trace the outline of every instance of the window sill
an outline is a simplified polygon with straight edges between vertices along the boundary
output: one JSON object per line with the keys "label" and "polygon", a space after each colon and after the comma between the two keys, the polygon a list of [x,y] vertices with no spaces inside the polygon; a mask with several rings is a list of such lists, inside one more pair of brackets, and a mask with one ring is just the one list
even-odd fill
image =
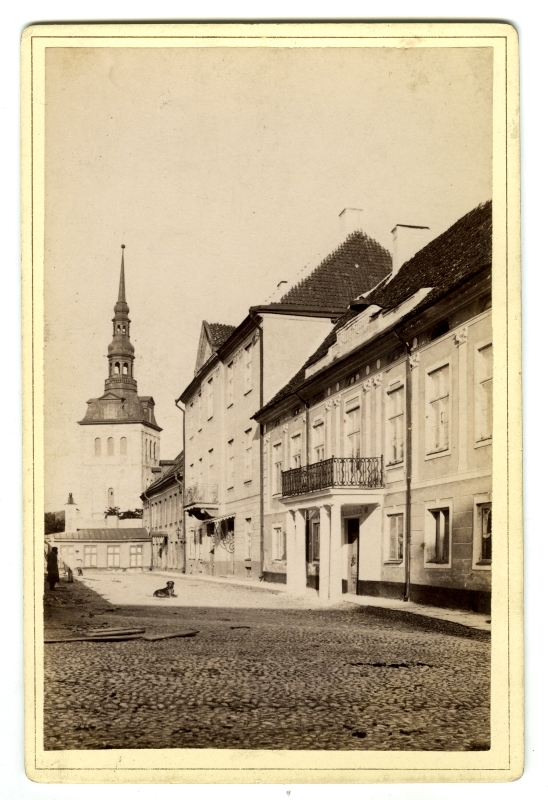
{"label": "window sill", "polygon": [[251,558],[249,557],[250,558],[245,558],[244,561],[247,562],[251,562]]}
{"label": "window sill", "polygon": [[475,566],[480,567],[491,567],[492,563],[492,559],[484,559],[486,560],[481,560],[477,562],[476,562]]}
{"label": "window sill", "polygon": [[208,422],[212,420],[213,419],[213,415],[207,418],[207,420]]}
{"label": "window sill", "polygon": [[246,396],[252,392],[252,388],[244,392],[244,396]]}
{"label": "window sill", "polygon": [[489,438],[476,441],[474,445],[475,448],[486,447],[484,446],[492,445],[492,437]]}
{"label": "window sill", "polygon": [[229,487],[228,485],[227,490],[233,490],[234,488],[234,486],[232,485],[230,486]]}
{"label": "window sill", "polygon": [[398,566],[403,564],[403,559],[395,559],[393,560],[388,560],[383,563],[387,566]]}
{"label": "window sill", "polygon": [[425,569],[447,569],[451,568],[451,564],[448,562],[439,562],[429,561],[424,564]]}
{"label": "window sill", "polygon": [[250,478],[243,481],[244,484],[248,484],[252,482],[252,478]]}
{"label": "window sill", "polygon": [[233,406],[233,402],[231,402],[227,405],[227,409],[232,408]]}
{"label": "window sill", "polygon": [[390,462],[385,465],[387,469],[392,468],[399,467],[403,467],[404,463],[403,459],[399,461]]}
{"label": "window sill", "polygon": [[426,452],[425,456],[425,460],[429,460],[445,456],[451,455],[451,451],[450,448],[444,448],[446,449]]}

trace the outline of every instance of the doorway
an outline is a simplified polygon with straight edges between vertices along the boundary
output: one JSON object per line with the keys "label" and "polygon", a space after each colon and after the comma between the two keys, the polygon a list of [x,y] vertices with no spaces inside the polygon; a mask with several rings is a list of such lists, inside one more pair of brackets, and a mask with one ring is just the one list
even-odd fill
{"label": "doorway", "polygon": [[358,594],[358,576],[359,554],[359,532],[360,522],[359,518],[347,518],[346,524],[347,560],[347,579],[343,581],[343,593],[345,589],[344,583],[346,583],[346,592],[353,594]]}

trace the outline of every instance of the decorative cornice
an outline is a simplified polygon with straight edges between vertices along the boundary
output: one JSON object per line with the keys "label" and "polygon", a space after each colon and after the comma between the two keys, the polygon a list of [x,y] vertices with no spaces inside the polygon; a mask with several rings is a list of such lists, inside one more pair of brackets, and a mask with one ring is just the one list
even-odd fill
{"label": "decorative cornice", "polygon": [[417,353],[412,354],[410,358],[410,365],[411,369],[413,369],[419,366],[420,360],[420,352],[415,352]]}
{"label": "decorative cornice", "polygon": [[460,329],[454,336],[454,340],[457,347],[467,342],[468,330],[468,326],[464,325]]}

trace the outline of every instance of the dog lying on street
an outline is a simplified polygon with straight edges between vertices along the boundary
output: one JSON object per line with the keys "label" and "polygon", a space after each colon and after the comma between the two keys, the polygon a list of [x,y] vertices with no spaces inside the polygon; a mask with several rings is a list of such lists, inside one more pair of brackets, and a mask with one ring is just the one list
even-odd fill
{"label": "dog lying on street", "polygon": [[158,590],[154,591],[153,596],[156,597],[177,597],[174,592],[174,581],[168,581],[166,587]]}

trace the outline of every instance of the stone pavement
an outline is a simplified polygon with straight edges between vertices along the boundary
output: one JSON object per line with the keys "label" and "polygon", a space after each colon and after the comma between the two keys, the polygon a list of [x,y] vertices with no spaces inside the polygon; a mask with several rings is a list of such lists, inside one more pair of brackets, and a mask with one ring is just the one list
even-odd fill
{"label": "stone pavement", "polygon": [[[317,592],[310,588],[302,597],[293,597],[286,594],[285,586],[268,583],[247,582],[229,578],[201,575],[187,575],[167,572],[142,573],[143,583],[137,588],[132,575],[125,573],[116,573],[116,577],[112,580],[112,573],[99,573],[94,577],[89,578],[91,587],[114,603],[137,604],[145,599],[148,604],[150,597],[149,585],[154,584],[154,588],[160,588],[163,578],[175,581],[179,597],[174,601],[178,605],[187,605],[189,600],[189,591],[200,584],[195,582],[205,582],[211,586],[238,587],[265,592],[263,596],[248,593],[246,602],[251,602],[254,607],[273,608],[293,607],[310,609],[323,607]],[[478,630],[491,631],[490,617],[486,614],[429,606],[396,599],[345,594],[342,598],[342,602],[384,609],[454,623]],[[209,588],[206,594],[200,592],[196,594],[200,601],[209,604],[226,603],[226,593]],[[234,595],[237,604],[244,602],[241,595],[237,591]]]}
{"label": "stone pavement", "polygon": [[347,602],[334,607],[310,606],[310,597],[291,599],[282,591],[173,576],[179,597],[162,601],[151,598],[152,590],[164,584],[163,575],[95,574],[46,596],[46,633],[81,633],[88,627],[142,625],[149,632],[160,633],[192,628],[200,631],[195,638],[117,642],[80,642],[45,644],[45,749],[216,748],[344,750],[482,750],[489,749],[490,709],[490,638],[487,633],[440,621]]}

